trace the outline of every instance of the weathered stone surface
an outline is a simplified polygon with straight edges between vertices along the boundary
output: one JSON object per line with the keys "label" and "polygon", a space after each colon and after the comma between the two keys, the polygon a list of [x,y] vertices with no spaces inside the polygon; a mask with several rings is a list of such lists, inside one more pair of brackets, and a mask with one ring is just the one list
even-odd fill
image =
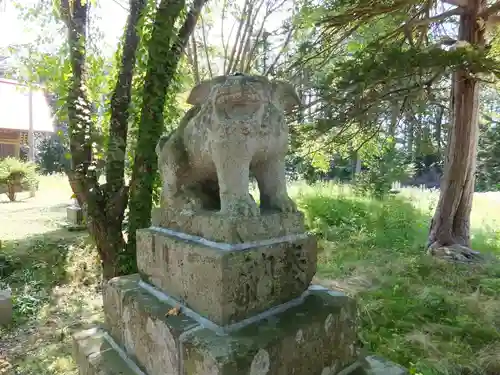
{"label": "weathered stone surface", "polygon": [[249,173],[255,175],[260,188],[260,211],[294,212],[298,209],[287,193],[285,170],[285,159],[288,143],[288,127],[284,115],[301,103],[292,84],[280,81],[270,81],[264,76],[234,75],[217,77],[209,81],[202,82],[193,89],[187,102],[194,105],[187,113],[176,130],[167,136],[161,138],[156,148],[163,184],[161,207],[175,210],[219,210],[223,215],[239,217],[259,215],[258,207],[249,193]]}
{"label": "weathered stone surface", "polygon": [[187,306],[221,326],[239,321],[300,296],[308,287],[316,271],[317,257],[316,238],[306,234],[296,239],[268,245],[256,243],[250,244],[248,248],[243,244],[219,248],[215,245],[211,246],[195,240],[189,240],[151,228],[137,231],[137,258],[138,268],[143,279],[179,301],[183,301]]}
{"label": "weathered stone surface", "polygon": [[0,325],[7,325],[11,322],[12,318],[12,299],[11,295],[10,290],[0,290]]}
{"label": "weathered stone surface", "polygon": [[182,338],[183,368],[183,375],[309,375],[335,375],[358,360],[358,352],[356,346],[356,314],[354,302],[343,295],[329,292],[325,290],[313,290],[302,304],[270,318],[253,324],[227,336],[217,335],[209,329],[193,330]]}
{"label": "weathered stone surface", "polygon": [[[365,362],[366,362],[365,370],[366,368],[366,375],[410,375],[409,371],[403,367],[397,364],[378,356],[374,355],[366,356]],[[351,375],[356,375],[355,373]]]}
{"label": "weathered stone surface", "polygon": [[304,223],[304,218],[303,214],[299,212],[289,213],[264,213],[260,216],[252,217],[240,217],[236,218],[223,215],[217,212],[203,212],[195,214],[191,212],[166,210],[162,208],[154,208],[152,212],[152,225],[183,232],[205,238],[212,241],[228,243],[232,244],[274,238],[294,234],[304,233],[306,231]]}
{"label": "weathered stone surface", "polygon": [[81,225],[83,222],[83,212],[81,208],[73,205],[67,207],[67,219],[70,224],[75,225]]}
{"label": "weathered stone surface", "polygon": [[131,275],[112,279],[108,282],[103,291],[103,298],[106,324],[110,334],[116,342],[120,344],[128,355],[146,372],[150,375],[179,374],[180,363],[179,354],[179,336],[197,325],[196,321],[182,314],[178,315],[167,315],[174,306],[160,301],[156,298],[142,289],[139,285],[139,275]]}
{"label": "weathered stone surface", "polygon": [[79,375],[140,375],[132,368],[131,364],[124,360],[105,338],[103,330],[95,328],[76,333],[73,337],[73,355],[79,370]]}

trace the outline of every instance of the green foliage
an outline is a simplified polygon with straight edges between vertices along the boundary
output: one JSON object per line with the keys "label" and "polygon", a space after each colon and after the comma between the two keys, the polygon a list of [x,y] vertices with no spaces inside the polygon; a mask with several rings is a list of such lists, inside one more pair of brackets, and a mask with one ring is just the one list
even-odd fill
{"label": "green foliage", "polygon": [[8,157],[0,161],[0,186],[3,185],[6,193],[11,201],[15,201],[15,194],[19,189],[28,190],[37,186],[38,182],[38,174],[36,170],[36,165],[30,162],[25,162],[16,158]]}
{"label": "green foliage", "polygon": [[43,139],[39,147],[38,162],[41,173],[48,174],[66,172],[70,167],[70,159],[67,157],[68,149],[58,138],[52,137],[50,138]]}
{"label": "green foliage", "polygon": [[[403,189],[400,195],[382,201],[355,195],[346,187],[327,184],[319,184],[312,187],[299,187],[298,204],[305,214],[309,228],[320,237],[320,252],[317,277],[327,285],[342,289],[357,299],[360,311],[361,325],[360,338],[370,350],[424,375],[456,375],[463,374],[492,375],[500,373],[500,362],[497,355],[499,348],[500,308],[498,282],[500,271],[498,263],[472,269],[468,266],[444,263],[427,256],[422,246],[426,239],[429,221],[437,200],[437,194],[415,189]],[[476,198],[472,216],[476,225],[472,231],[474,247],[500,256],[500,241],[498,203]]]}
{"label": "green foliage", "polygon": [[479,128],[480,132],[479,138],[477,162],[476,185],[476,190],[483,191],[500,191],[500,118],[498,114],[500,110],[500,93],[497,89],[491,88],[487,88],[482,91],[480,101],[481,115]]}
{"label": "green foliage", "polygon": [[180,26],[184,21],[186,14],[186,8],[183,2],[170,4],[167,0],[162,0],[158,5],[155,15],[155,19],[151,29],[151,36],[147,44],[148,54],[142,96],[140,118],[137,130],[137,142],[135,146],[133,171],[132,176],[133,183],[130,191],[128,223],[128,237],[127,252],[130,260],[124,262],[130,264],[135,268],[135,240],[136,230],[150,225],[154,191],[158,190],[159,184],[157,158],[155,147],[165,129],[167,123],[170,129],[175,128],[175,123],[180,114],[176,99],[180,87],[181,77],[179,69],[183,56],[182,51],[177,48]]}
{"label": "green foliage", "polygon": [[500,191],[500,129],[499,124],[489,124],[482,132],[479,143],[477,171],[476,189],[480,191]]}
{"label": "green foliage", "polygon": [[[420,1],[383,1],[375,2],[367,0],[346,1],[342,0],[329,0],[321,2],[303,2],[295,22],[301,25],[304,30],[296,53],[292,58],[296,74],[305,79],[302,89],[314,97],[314,107],[310,112],[307,121],[311,124],[302,128],[302,144],[310,149],[310,143],[330,154],[329,147],[346,156],[350,149],[357,149],[365,142],[375,137],[396,137],[398,149],[404,148],[408,161],[429,160],[429,156],[436,157],[437,164],[441,166],[447,139],[450,78],[451,73],[459,68],[464,68],[474,76],[495,80],[499,75],[498,32],[489,34],[492,48],[484,48],[463,43],[450,48],[450,28],[455,27],[453,18],[439,18],[430,23],[422,20],[429,17],[429,9],[437,9],[436,2]],[[363,179],[372,182],[375,178],[364,173]],[[396,109],[397,121],[393,121]],[[377,166],[371,165],[370,172]]]}
{"label": "green foliage", "polygon": [[408,179],[412,173],[411,168],[406,163],[405,157],[404,153],[399,151],[394,148],[394,141],[388,140],[382,144],[372,144],[370,152],[364,151],[363,164],[366,169],[361,171],[354,181],[355,192],[360,195],[369,195],[377,199],[382,199],[388,195],[394,182],[396,182]]}

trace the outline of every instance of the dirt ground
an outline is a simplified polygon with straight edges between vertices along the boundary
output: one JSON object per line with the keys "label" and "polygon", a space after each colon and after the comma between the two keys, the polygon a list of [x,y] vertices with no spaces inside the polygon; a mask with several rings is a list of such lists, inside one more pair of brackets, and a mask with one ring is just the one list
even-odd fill
{"label": "dirt ground", "polygon": [[40,185],[40,189],[33,198],[30,198],[28,192],[18,193],[15,202],[10,202],[5,194],[0,195],[0,240],[13,240],[22,239],[34,235],[41,234],[55,230],[59,228],[66,223],[66,208],[71,200],[71,191],[67,179],[63,176],[50,176],[41,178]]}

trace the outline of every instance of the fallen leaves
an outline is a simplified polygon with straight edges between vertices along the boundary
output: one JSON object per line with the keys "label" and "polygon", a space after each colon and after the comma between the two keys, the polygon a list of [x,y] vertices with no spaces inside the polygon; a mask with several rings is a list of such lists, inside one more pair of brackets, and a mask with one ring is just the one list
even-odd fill
{"label": "fallen leaves", "polygon": [[178,316],[180,314],[181,310],[181,309],[180,305],[178,305],[169,310],[166,314],[167,318],[169,316]]}

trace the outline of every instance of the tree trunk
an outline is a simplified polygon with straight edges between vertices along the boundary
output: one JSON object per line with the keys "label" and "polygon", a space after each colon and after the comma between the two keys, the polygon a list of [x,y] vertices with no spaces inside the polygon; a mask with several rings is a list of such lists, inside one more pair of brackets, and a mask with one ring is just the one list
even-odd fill
{"label": "tree trunk", "polygon": [[127,201],[128,190],[124,182],[124,168],[126,139],[128,124],[128,109],[130,102],[131,83],[139,40],[137,27],[146,0],[131,1],[130,13],[127,25],[120,71],[111,102],[111,119],[106,170],[107,184],[99,186],[94,168],[90,168],[92,163],[92,121],[90,117],[91,105],[85,89],[85,64],[87,19],[90,2],[81,0],[61,0],[61,13],[68,28],[68,43],[70,47],[70,58],[72,70],[71,84],[68,95],[68,115],[70,142],[72,161],[71,169],[68,173],[70,184],[79,204],[87,213],[87,224],[89,232],[95,243],[101,259],[104,279],[108,279],[123,273],[120,260],[126,245],[122,233],[122,224]]}
{"label": "tree trunk", "polygon": [[149,45],[149,54],[148,67],[145,80],[142,109],[130,190],[129,211],[129,219],[127,253],[136,255],[136,233],[137,229],[149,227],[151,218],[153,185],[158,172],[157,157],[155,150],[156,144],[165,128],[163,113],[166,99],[166,95],[190,37],[193,32],[202,9],[207,0],[195,0],[184,22],[177,35],[173,35],[173,28],[185,5],[185,1],[178,1],[173,4],[171,0],[162,0],[158,8]]}
{"label": "tree trunk", "polygon": [[436,149],[438,156],[439,154],[439,159],[441,159],[442,149],[442,125],[444,114],[445,109],[441,106],[438,110],[438,113],[436,119],[434,131],[434,135],[436,144]]}
{"label": "tree trunk", "polygon": [[[463,68],[454,72],[452,91],[452,126],[450,130],[444,173],[441,183],[440,197],[430,228],[428,242],[428,247],[435,249],[454,246],[462,252],[464,248],[470,248],[470,216],[474,189],[478,134],[478,116],[479,82]],[[459,40],[468,42],[476,48],[482,48],[484,44],[484,32],[477,21],[477,14],[486,5],[486,0],[470,0],[469,5],[460,18]]]}
{"label": "tree trunk", "polygon": [[409,156],[410,154],[410,159],[412,162],[415,160],[414,145],[414,118],[408,114],[406,116],[407,129],[406,130],[407,136],[406,151]]}

